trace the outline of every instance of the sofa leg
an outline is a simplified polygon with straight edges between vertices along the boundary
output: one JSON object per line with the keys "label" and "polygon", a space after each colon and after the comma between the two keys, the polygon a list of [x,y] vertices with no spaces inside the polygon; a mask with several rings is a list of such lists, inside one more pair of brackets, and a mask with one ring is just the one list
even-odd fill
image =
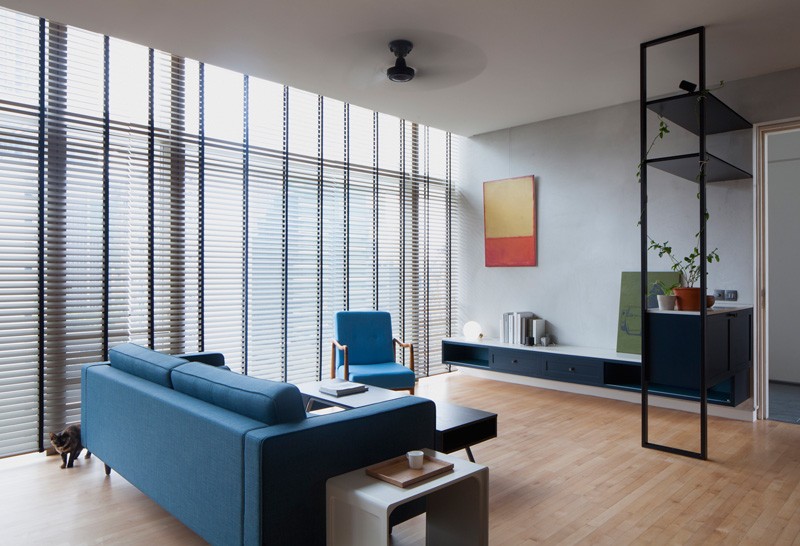
{"label": "sofa leg", "polygon": [[415,391],[415,387],[412,386],[409,390],[410,391],[410,395],[414,395]]}
{"label": "sofa leg", "polygon": [[109,476],[111,472],[111,468],[108,464],[104,464],[105,471],[105,475],[108,476]]}

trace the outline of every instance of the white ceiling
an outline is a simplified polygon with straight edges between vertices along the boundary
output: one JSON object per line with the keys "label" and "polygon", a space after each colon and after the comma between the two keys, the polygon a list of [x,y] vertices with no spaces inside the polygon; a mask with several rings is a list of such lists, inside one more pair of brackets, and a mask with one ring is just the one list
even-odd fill
{"label": "white ceiling", "polygon": [[[4,6],[300,88],[467,136],[612,105],[638,99],[639,43],[699,25],[707,26],[708,83],[733,80],[800,66],[800,0],[224,0],[0,0]],[[398,37],[412,40],[415,46],[407,61],[419,71],[416,79],[406,84],[389,83],[382,72],[394,61],[387,44]]]}

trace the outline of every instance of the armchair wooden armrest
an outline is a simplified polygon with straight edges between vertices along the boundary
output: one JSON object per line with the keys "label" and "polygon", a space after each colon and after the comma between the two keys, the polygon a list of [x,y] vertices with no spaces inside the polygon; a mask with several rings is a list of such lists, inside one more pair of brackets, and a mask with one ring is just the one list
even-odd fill
{"label": "armchair wooden armrest", "polygon": [[349,373],[348,350],[347,345],[342,345],[335,339],[333,339],[331,349],[331,378],[336,378],[336,349],[341,350],[343,353],[344,379],[349,381]]}
{"label": "armchair wooden armrest", "polygon": [[402,348],[409,348],[409,366],[411,371],[414,371],[414,351],[412,343],[406,343],[402,342],[396,338],[393,338],[393,344]]}

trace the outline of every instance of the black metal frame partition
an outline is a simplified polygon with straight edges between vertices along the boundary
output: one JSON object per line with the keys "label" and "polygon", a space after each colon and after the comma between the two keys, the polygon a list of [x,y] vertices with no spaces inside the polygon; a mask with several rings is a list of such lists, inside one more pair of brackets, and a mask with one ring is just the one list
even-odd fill
{"label": "black metal frame partition", "polygon": [[641,166],[640,170],[641,216],[640,221],[641,269],[640,282],[642,329],[641,401],[642,409],[642,447],[695,458],[706,460],[708,451],[707,416],[708,399],[705,368],[706,326],[707,313],[704,296],[707,292],[706,259],[700,258],[700,333],[699,337],[700,363],[699,369],[700,401],[700,451],[696,452],[655,443],[649,441],[649,419],[648,408],[650,366],[648,350],[649,326],[647,318],[648,272],[647,192],[648,146],[647,121],[647,49],[670,42],[695,36],[698,38],[698,84],[701,98],[698,102],[699,116],[698,146],[699,220],[699,250],[701,258],[707,256],[706,237],[706,172],[705,168],[706,150],[706,106],[702,96],[706,89],[705,48],[705,27],[698,27],[640,44],[640,140]]}

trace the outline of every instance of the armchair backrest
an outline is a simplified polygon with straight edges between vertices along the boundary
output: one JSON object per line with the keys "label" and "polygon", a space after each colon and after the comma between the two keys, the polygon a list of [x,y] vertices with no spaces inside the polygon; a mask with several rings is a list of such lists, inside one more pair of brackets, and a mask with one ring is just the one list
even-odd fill
{"label": "armchair backrest", "polygon": [[[383,311],[340,311],[335,314],[334,323],[334,336],[339,343],[348,347],[348,357],[350,365],[374,364],[391,362],[395,361],[391,324],[391,314]],[[343,365],[343,356],[341,351],[336,351],[336,367]]]}

